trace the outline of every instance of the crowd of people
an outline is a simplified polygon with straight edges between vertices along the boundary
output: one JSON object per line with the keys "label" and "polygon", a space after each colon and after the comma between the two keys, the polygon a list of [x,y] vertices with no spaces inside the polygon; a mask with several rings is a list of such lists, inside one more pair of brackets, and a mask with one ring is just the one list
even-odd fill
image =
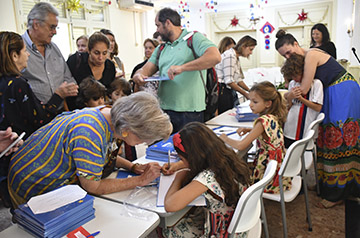
{"label": "crowd of people", "polygon": [[[243,81],[244,77],[239,57],[249,58],[257,44],[257,40],[247,35],[236,41],[230,37],[223,38],[218,47],[202,34],[182,29],[179,13],[169,8],[163,8],[157,14],[155,20],[157,30],[153,37],[144,41],[144,61],[134,67],[130,80],[125,79],[124,62],[118,57],[119,47],[111,30],[102,29],[89,36],[80,36],[76,41],[78,50],[65,61],[59,49],[51,39],[56,34],[58,12],[50,3],[42,2],[36,4],[28,14],[28,28],[22,36],[13,32],[0,32],[0,98],[1,102],[0,129],[0,151],[4,151],[23,131],[27,135],[1,158],[1,176],[6,177],[0,184],[1,199],[8,206],[14,208],[28,201],[31,197],[51,191],[67,184],[78,184],[89,193],[99,195],[111,193],[146,185],[162,174],[168,175],[184,168],[189,168],[178,173],[165,198],[165,209],[170,212],[179,211],[202,193],[206,198],[207,206],[194,208],[174,226],[164,228],[161,234],[167,237],[225,237],[237,201],[246,188],[262,179],[269,160],[276,160],[280,169],[287,148],[294,142],[302,138],[309,125],[321,111],[325,113],[325,118],[320,126],[317,140],[318,176],[322,201],[317,205],[327,208],[334,206],[345,200],[360,197],[359,127],[360,109],[354,102],[360,101],[360,88],[358,82],[336,60],[336,49],[330,38],[326,26],[320,23],[311,28],[311,49],[301,48],[294,36],[282,30],[277,31],[276,51],[287,59],[281,69],[284,78],[289,84],[288,92],[283,97],[272,83],[266,81],[255,84],[250,88]],[[238,92],[249,100],[252,112],[259,115],[252,128],[238,128],[237,133],[244,138],[236,141],[224,134],[218,136],[204,124],[204,111],[206,107],[206,93],[202,80],[208,68],[215,68],[219,82],[218,115],[238,105]],[[132,162],[136,157],[135,145],[143,143],[149,144],[168,138],[173,133],[173,144],[180,160],[162,168],[158,163],[138,164]],[[248,164],[234,152],[233,148],[242,151],[249,147],[257,139],[257,154],[253,164]],[[122,179],[111,179],[107,177],[115,167],[124,168],[141,176]],[[279,193],[279,177],[275,176],[265,189],[266,193]],[[282,182],[284,190],[291,190],[291,178],[284,177]],[[170,79],[158,82],[146,82],[147,77],[156,76]],[[188,45],[188,37],[192,38],[193,50]],[[247,237],[246,231],[236,237]]]}

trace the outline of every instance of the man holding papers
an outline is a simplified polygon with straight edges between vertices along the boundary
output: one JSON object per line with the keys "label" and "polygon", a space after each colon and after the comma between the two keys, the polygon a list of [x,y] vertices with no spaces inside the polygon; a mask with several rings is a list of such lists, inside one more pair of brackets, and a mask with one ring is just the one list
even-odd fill
{"label": "man holding papers", "polygon": [[[156,16],[155,23],[162,38],[166,43],[157,47],[148,61],[142,68],[138,70],[134,77],[134,82],[141,86],[145,84],[144,79],[152,75],[159,70],[161,77],[167,77],[171,80],[164,81],[160,81],[158,93],[160,101],[161,108],[170,116],[175,132],[182,128],[187,123],[193,121],[198,121],[203,122],[203,112],[205,109],[205,89],[200,75],[199,70],[203,71],[214,66],[220,62],[221,58],[220,54],[215,45],[203,35],[199,33],[189,32],[185,29],[181,29],[181,23],[179,14],[175,11],[169,8],[163,8]],[[187,44],[187,39],[192,36],[193,45],[195,53],[199,57],[195,59],[192,51]],[[161,50],[160,54],[158,59],[158,51]],[[204,72],[202,72],[205,80],[206,78]]]}
{"label": "man holding papers", "polygon": [[78,184],[89,193],[100,195],[134,188],[138,186],[143,186],[160,176],[160,166],[156,163],[151,163],[146,166],[143,173],[139,176],[122,179],[101,179],[106,161],[106,154],[113,137],[121,139],[133,146],[144,142],[150,144],[157,140],[167,139],[172,131],[172,127],[168,116],[160,109],[157,99],[149,93],[139,92],[132,95],[118,99],[112,108],[103,106],[63,113],[31,135],[18,152],[14,154],[10,162],[8,179],[9,189],[13,204],[17,206],[24,203],[34,196],[51,191],[68,184]]}

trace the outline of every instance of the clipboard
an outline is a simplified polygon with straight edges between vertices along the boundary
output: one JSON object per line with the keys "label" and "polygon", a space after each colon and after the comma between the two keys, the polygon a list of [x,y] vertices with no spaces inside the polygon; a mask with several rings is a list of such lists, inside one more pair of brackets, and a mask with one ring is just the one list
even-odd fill
{"label": "clipboard", "polygon": [[143,80],[146,82],[157,81],[166,81],[171,79],[167,77],[149,77]]}

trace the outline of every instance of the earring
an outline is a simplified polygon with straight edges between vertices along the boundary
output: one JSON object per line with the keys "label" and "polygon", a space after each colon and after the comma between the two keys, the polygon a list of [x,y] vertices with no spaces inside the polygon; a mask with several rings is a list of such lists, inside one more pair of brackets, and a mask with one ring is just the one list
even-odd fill
{"label": "earring", "polygon": [[126,138],[128,136],[128,132],[124,131],[126,132],[122,132],[121,136],[122,134],[122,137]]}

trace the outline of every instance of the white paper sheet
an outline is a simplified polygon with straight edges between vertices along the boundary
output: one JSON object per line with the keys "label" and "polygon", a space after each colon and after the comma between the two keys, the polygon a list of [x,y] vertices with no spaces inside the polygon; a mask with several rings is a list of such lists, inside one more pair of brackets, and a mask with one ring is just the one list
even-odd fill
{"label": "white paper sheet", "polygon": [[[164,205],[164,200],[167,193],[174,179],[175,179],[176,173],[181,171],[185,169],[182,169],[178,171],[171,175],[165,175],[161,174],[160,179],[158,191],[157,202],[157,206],[159,207],[163,207]],[[201,195],[192,201],[188,206],[204,206],[206,205],[206,201],[204,196]]]}
{"label": "white paper sheet", "polygon": [[33,197],[27,202],[28,205],[34,214],[38,214],[47,212],[52,211],[58,208],[74,202],[85,197],[87,192],[77,185],[67,185],[56,190],[40,195]]}

